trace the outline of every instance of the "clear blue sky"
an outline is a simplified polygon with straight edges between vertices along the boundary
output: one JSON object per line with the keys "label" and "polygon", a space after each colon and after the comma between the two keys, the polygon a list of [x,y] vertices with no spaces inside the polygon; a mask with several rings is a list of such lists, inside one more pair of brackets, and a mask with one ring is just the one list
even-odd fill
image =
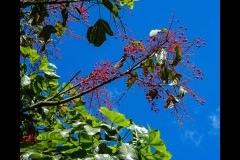
{"label": "clear blue sky", "polygon": [[[167,148],[173,155],[172,160],[220,160],[220,66],[220,5],[218,0],[213,0],[209,1],[205,0],[200,1],[184,0],[169,0],[165,1],[161,0],[141,0],[135,3],[135,8],[131,11],[133,16],[125,15],[123,19],[134,36],[138,39],[147,39],[150,29],[160,29],[168,26],[169,18],[170,20],[172,10],[174,10],[175,18],[180,20],[180,25],[188,28],[187,36],[192,37],[200,36],[205,39],[207,45],[203,48],[195,51],[196,54],[191,61],[201,68],[205,75],[205,81],[196,81],[191,84],[192,88],[200,94],[206,101],[205,105],[201,107],[198,103],[191,101],[186,101],[186,106],[190,114],[195,120],[195,122],[185,119],[182,130],[176,122],[176,116],[171,115],[170,111],[162,110],[158,113],[151,112],[149,103],[144,99],[144,93],[136,88],[132,89],[122,101],[120,106],[117,107],[117,110],[125,114],[127,118],[132,118],[136,124],[147,126],[148,123],[152,129],[159,129],[161,133],[161,138],[165,141]],[[101,60],[115,60],[122,56],[124,43],[111,37],[107,37],[107,41],[100,48],[94,47],[85,40],[81,41],[74,39],[63,39],[63,44],[59,46],[62,52],[62,60],[54,62],[58,68],[57,72],[61,77],[59,82],[67,82],[70,78],[68,73],[74,73],[82,69],[81,75],[89,73],[95,63]],[[117,82],[108,86],[113,96],[118,96],[125,84],[121,84]],[[75,31],[85,37],[87,28],[80,23],[71,26]],[[94,12],[89,12],[92,17]],[[101,16],[104,18],[104,14]]]}

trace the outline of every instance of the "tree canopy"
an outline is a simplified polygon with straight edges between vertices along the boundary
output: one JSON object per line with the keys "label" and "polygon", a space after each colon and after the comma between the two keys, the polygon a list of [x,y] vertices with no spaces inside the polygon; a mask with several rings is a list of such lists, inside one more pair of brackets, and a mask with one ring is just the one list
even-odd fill
{"label": "tree canopy", "polygon": [[[20,0],[20,97],[21,101],[20,108],[20,159],[87,159],[107,160],[114,159],[170,159],[172,155],[167,149],[164,142],[160,137],[160,131],[135,124],[133,120],[114,110],[106,85],[118,79],[124,79],[128,90],[138,86],[144,91],[151,110],[155,112],[159,112],[159,98],[164,101],[163,109],[172,109],[177,116],[180,124],[187,112],[183,102],[186,94],[190,95],[203,105],[203,101],[188,85],[188,81],[196,79],[203,79],[204,74],[194,65],[190,65],[190,58],[194,53],[189,51],[195,47],[199,48],[205,45],[204,39],[198,38],[189,41],[184,33],[187,29],[183,27],[171,28],[175,20],[173,13],[171,23],[165,28],[151,30],[146,41],[138,40],[133,37],[128,36],[124,23],[120,14],[130,9],[134,9],[134,3],[141,3],[134,0],[64,0],[59,1],[49,0]],[[57,66],[51,61],[59,58],[60,53],[56,45],[63,35],[78,38],[71,29],[71,23],[81,23],[88,28],[86,34],[86,39],[92,47],[100,47],[110,37],[118,37],[127,43],[122,52],[122,56],[114,62],[103,60],[96,64],[87,76],[81,76],[81,69],[67,82],[60,84],[59,80],[61,76],[57,74]],[[90,9],[100,16],[92,25],[88,20]],[[111,23],[106,19],[100,9],[105,9],[111,16]],[[117,102],[121,102],[121,96]]]}

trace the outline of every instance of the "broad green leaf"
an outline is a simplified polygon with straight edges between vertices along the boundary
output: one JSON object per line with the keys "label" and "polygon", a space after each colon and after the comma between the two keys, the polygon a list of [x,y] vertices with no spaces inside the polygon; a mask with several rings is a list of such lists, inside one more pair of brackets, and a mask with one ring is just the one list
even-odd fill
{"label": "broad green leaf", "polygon": [[35,50],[28,46],[29,47],[24,47],[20,46],[20,51],[23,55],[27,56],[28,54],[30,58],[30,63],[34,64],[39,58],[40,57],[37,53],[37,50]]}
{"label": "broad green leaf", "polygon": [[151,89],[148,94],[149,94],[150,97],[153,101],[154,97],[155,99],[156,97],[158,94],[158,93],[157,89]]}
{"label": "broad green leaf", "polygon": [[116,125],[126,127],[130,125],[130,121],[126,119],[124,115],[120,113],[112,111],[111,111],[108,109],[104,107],[100,107],[99,111],[103,114],[113,123],[118,124]]}
{"label": "broad green leaf", "polygon": [[99,151],[98,153],[103,154],[112,154],[112,149],[107,146],[106,144],[102,143],[98,145]]}
{"label": "broad green leaf", "polygon": [[56,21],[54,27],[55,28],[57,32],[56,33],[57,37],[60,38],[65,32],[66,28],[67,29],[66,25],[64,28],[63,25],[61,22]]}
{"label": "broad green leaf", "polygon": [[94,135],[99,132],[100,132],[100,128],[92,128],[91,126],[87,125],[84,126],[84,127],[88,135]]}
{"label": "broad green leaf", "polygon": [[35,150],[30,150],[32,151],[28,151],[23,154],[22,157],[24,160],[28,160],[29,158],[32,159],[39,159],[44,160],[51,159],[49,155],[45,155]]}
{"label": "broad green leaf", "polygon": [[47,132],[41,133],[37,136],[37,140],[63,140],[63,136],[62,135],[59,131],[54,131],[56,132]]}
{"label": "broad green leaf", "polygon": [[164,152],[166,151],[166,147],[164,143],[160,138],[160,132],[157,130],[151,130],[149,134],[149,140],[150,140],[149,144],[154,147],[154,148],[160,152]]}
{"label": "broad green leaf", "polygon": [[43,71],[44,73],[52,78],[60,78],[60,76],[58,76],[55,72],[47,71]]}
{"label": "broad green leaf", "polygon": [[146,139],[148,136],[148,130],[145,128],[134,124],[132,125],[126,128],[128,128],[128,129],[132,130],[132,144],[137,145],[135,144],[142,143],[145,141],[146,141]]}
{"label": "broad green leaf", "polygon": [[31,79],[26,75],[24,75],[21,79],[21,86],[24,87],[30,85],[31,81]]}
{"label": "broad green leaf", "polygon": [[[52,79],[49,81],[49,85],[52,85],[57,86],[58,84],[58,80],[56,79]],[[57,88],[61,88],[60,87],[59,85],[56,89],[55,88],[54,88],[57,92],[58,89]]]}
{"label": "broad green leaf", "polygon": [[154,59],[151,57],[147,59],[144,64],[146,65],[144,66],[148,68],[146,69],[151,73],[155,72],[154,71]]}
{"label": "broad green leaf", "polygon": [[48,68],[49,64],[47,56],[44,55],[41,61],[41,63],[39,67],[39,70],[46,71],[55,72],[53,71],[55,70],[51,69]]}
{"label": "broad green leaf", "polygon": [[50,37],[52,33],[56,33],[57,31],[54,27],[53,25],[46,25],[46,27],[45,25],[39,35],[40,39],[42,37],[43,38],[45,43],[47,43],[47,42]]}
{"label": "broad green leaf", "polygon": [[109,25],[105,20],[101,19],[99,19],[94,25],[94,26],[89,27],[87,32],[87,36],[86,36],[89,42],[95,44],[93,45],[98,47],[101,46],[106,39],[106,35],[105,35],[106,33],[111,36],[113,36],[114,35]]}
{"label": "broad green leaf", "polygon": [[163,152],[156,151],[152,156],[154,157],[154,160],[170,160],[172,156],[170,152],[167,151]]}
{"label": "broad green leaf", "polygon": [[131,160],[136,160],[138,159],[135,153],[135,150],[133,145],[128,143],[122,143],[120,147],[118,156],[120,159]]}
{"label": "broad green leaf", "polygon": [[77,146],[79,147],[75,147],[65,151],[62,152],[71,158],[69,159],[79,159],[84,158],[87,154],[86,150],[84,150],[80,147],[82,146]]}
{"label": "broad green leaf", "polygon": [[25,146],[25,144],[23,143],[20,144],[20,152],[24,152],[28,150],[34,150],[43,151],[52,150],[50,149],[56,146],[56,143],[53,143],[45,141],[42,141],[37,144],[35,144],[33,145],[32,143],[28,143],[32,145]]}
{"label": "broad green leaf", "polygon": [[150,160],[155,160],[154,156],[153,158],[153,153],[152,153],[149,145],[147,145],[143,146],[140,150],[141,154],[141,158],[143,159]]}
{"label": "broad green leaf", "polygon": [[95,160],[115,160],[108,154],[96,154],[94,157]]}
{"label": "broad green leaf", "polygon": [[84,106],[85,105],[80,105],[82,106],[77,106],[73,109],[79,112],[83,117],[87,117],[89,114],[86,110]]}
{"label": "broad green leaf", "polygon": [[120,5],[122,6],[126,5],[131,9],[135,8],[134,7],[134,1],[139,1],[137,0],[120,0]]}
{"label": "broad green leaf", "polygon": [[100,0],[100,1],[113,15],[115,19],[118,17],[118,8],[116,4],[114,4],[108,0]]}
{"label": "broad green leaf", "polygon": [[62,130],[61,129],[60,134],[61,134],[63,138],[69,137],[69,135],[73,128],[68,129]]}
{"label": "broad green leaf", "polygon": [[179,60],[180,62],[182,58],[182,54],[178,45],[177,47],[176,45],[175,50],[176,54],[174,59],[172,65],[175,66],[179,63]]}

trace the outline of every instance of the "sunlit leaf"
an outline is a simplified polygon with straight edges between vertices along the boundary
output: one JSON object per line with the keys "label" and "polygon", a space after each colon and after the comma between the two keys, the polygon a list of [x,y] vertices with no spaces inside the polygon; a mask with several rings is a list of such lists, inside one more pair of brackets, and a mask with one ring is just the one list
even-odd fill
{"label": "sunlit leaf", "polygon": [[134,1],[139,1],[137,0],[120,0],[120,5],[122,6],[126,5],[131,9],[135,8],[134,7]]}
{"label": "sunlit leaf", "polygon": [[119,154],[118,157],[122,159],[129,160],[127,159],[132,160],[136,160],[138,159],[135,153],[135,150],[133,145],[128,143],[122,143],[119,150]]}
{"label": "sunlit leaf", "polygon": [[24,87],[30,85],[31,81],[31,79],[26,75],[24,75],[21,79],[21,86]]}
{"label": "sunlit leaf", "polygon": [[124,115],[120,113],[114,111],[110,111],[110,110],[104,107],[100,107],[99,111],[103,114],[113,123],[118,124],[116,125],[125,127],[129,126],[130,122],[130,121],[126,119]]}
{"label": "sunlit leaf", "polygon": [[92,128],[91,126],[87,125],[84,126],[84,127],[88,135],[94,135],[99,132],[100,132],[100,128]]}
{"label": "sunlit leaf", "polygon": [[40,57],[37,53],[37,50],[35,50],[28,46],[29,47],[24,47],[20,46],[20,52],[25,56],[29,56],[30,58],[30,63],[34,64]]}
{"label": "sunlit leaf", "polygon": [[60,76],[59,76],[54,72],[48,71],[44,71],[44,73],[53,78],[60,78]]}

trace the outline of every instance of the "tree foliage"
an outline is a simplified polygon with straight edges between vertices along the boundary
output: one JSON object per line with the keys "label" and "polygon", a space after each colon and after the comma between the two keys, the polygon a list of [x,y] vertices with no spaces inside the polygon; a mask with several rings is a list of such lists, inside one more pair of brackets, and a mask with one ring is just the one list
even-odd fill
{"label": "tree foliage", "polygon": [[[186,113],[182,104],[187,92],[203,105],[204,101],[189,88],[184,73],[179,73],[183,68],[191,72],[194,78],[203,79],[203,73],[195,66],[189,64],[189,55],[187,51],[195,45],[199,48],[205,44],[204,40],[197,38],[189,42],[184,34],[186,28],[172,29],[173,17],[168,29],[164,28],[150,31],[150,38],[143,42],[128,36],[119,13],[123,12],[122,7],[133,9],[135,0],[77,0],[73,1],[69,0],[62,1],[44,0],[37,1],[29,0],[20,0],[20,77],[21,81],[20,90],[21,105],[20,112],[20,147],[21,159],[99,159],[147,159],[151,160],[158,159],[170,159],[171,155],[167,150],[158,130],[154,130],[135,124],[132,119],[127,119],[123,114],[115,112],[105,85],[121,78],[125,78],[127,90],[137,87],[142,88],[146,95],[146,99],[151,105],[151,110],[158,111],[158,99],[162,98],[165,102],[164,109],[172,108],[178,116],[178,120],[182,121],[182,114]],[[96,64],[93,71],[87,76],[80,76],[78,71],[67,83],[60,84],[56,65],[51,63],[53,58],[58,59],[60,54],[56,44],[63,35],[79,38],[71,30],[70,23],[82,22],[88,28],[85,36],[90,44],[99,48],[111,36],[117,36],[127,43],[122,56],[115,64],[109,61],[102,61]],[[115,28],[104,18],[99,9],[96,13],[100,16],[93,25],[88,22],[88,11],[93,6],[106,9],[112,17]],[[121,98],[116,102],[120,102]]]}

